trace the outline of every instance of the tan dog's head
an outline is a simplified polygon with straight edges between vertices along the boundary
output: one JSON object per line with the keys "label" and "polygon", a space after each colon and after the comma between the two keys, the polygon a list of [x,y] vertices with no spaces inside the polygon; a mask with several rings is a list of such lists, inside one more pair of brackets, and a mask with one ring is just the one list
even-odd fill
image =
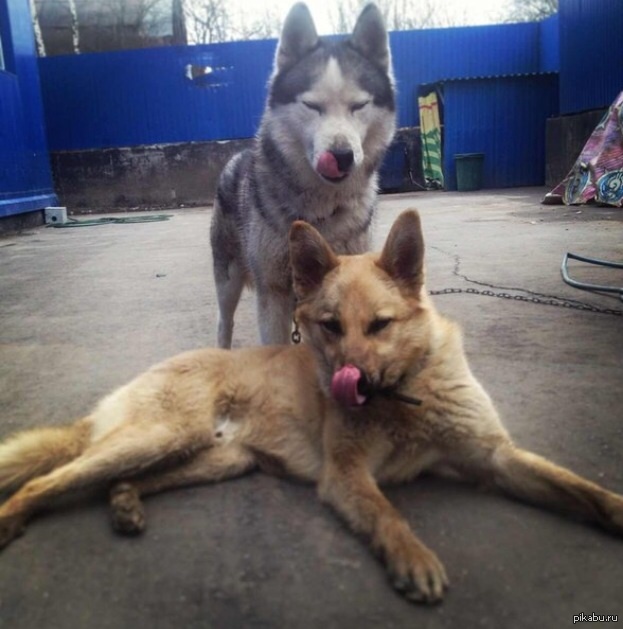
{"label": "tan dog's head", "polygon": [[407,373],[416,368],[419,359],[427,350],[429,338],[430,304],[424,289],[424,246],[419,216],[414,209],[401,214],[394,224],[381,253],[337,257],[317,230],[301,221],[294,222],[290,232],[290,252],[295,293],[298,301],[296,316],[305,340],[315,351],[321,371],[321,383],[328,393],[351,366],[360,374],[360,399],[351,403],[333,390],[334,396],[347,405],[361,404],[375,392],[397,387]]}

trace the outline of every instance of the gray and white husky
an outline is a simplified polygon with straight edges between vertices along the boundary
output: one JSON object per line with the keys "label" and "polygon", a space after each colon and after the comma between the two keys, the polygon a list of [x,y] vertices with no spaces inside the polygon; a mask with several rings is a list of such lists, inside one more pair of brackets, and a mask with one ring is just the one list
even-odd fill
{"label": "gray and white husky", "polygon": [[217,339],[220,347],[231,347],[234,314],[244,285],[253,285],[257,292],[258,322],[262,344],[289,343],[294,302],[288,258],[287,236],[292,222],[301,218],[316,227],[338,254],[362,253],[369,248],[369,230],[376,206],[378,170],[395,130],[395,93],[387,31],[380,11],[373,3],[363,9],[349,38],[339,40],[319,38],[307,5],[297,2],[288,13],[278,44],[265,112],[253,147],[233,157],[224,169],[219,182],[211,230],[211,238],[219,312]]}

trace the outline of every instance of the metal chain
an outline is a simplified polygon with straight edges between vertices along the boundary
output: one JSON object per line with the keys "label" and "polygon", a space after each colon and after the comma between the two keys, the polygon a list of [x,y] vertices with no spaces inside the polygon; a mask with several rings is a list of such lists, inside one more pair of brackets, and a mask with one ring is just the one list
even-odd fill
{"label": "metal chain", "polygon": [[[486,297],[496,297],[546,306],[553,306],[557,308],[566,308],[570,310],[579,310],[601,314],[613,315],[617,317],[623,316],[623,310],[617,310],[613,308],[601,308],[592,304],[569,297],[563,297],[541,293],[523,288],[507,286],[498,286],[475,280],[461,272],[461,257],[443,250],[438,247],[432,247],[438,251],[454,260],[454,267],[451,274],[471,284],[486,287],[483,291],[477,288],[444,288],[440,290],[430,290],[428,295],[453,295],[464,293],[471,295],[482,295]],[[502,292],[497,293],[492,292],[491,287]],[[524,293],[519,295],[510,293],[505,291],[513,291],[513,293]]]}
{"label": "metal chain", "polygon": [[[500,298],[542,305],[546,305],[601,314],[605,314],[617,316],[623,316],[623,311],[615,309],[603,308],[587,303],[576,300],[553,296],[536,294],[529,291],[524,291],[532,295],[532,296],[502,292],[497,293],[490,290],[481,290],[473,288],[462,289],[460,288],[447,288],[438,290],[430,290],[429,295],[468,294]],[[523,289],[512,289],[515,290],[525,290]]]}

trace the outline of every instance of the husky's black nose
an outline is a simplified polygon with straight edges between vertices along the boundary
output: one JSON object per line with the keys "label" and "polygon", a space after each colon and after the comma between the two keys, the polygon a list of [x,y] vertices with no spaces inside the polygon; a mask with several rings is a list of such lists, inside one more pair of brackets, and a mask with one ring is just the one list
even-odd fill
{"label": "husky's black nose", "polygon": [[334,157],[337,163],[338,168],[340,172],[344,173],[348,172],[351,168],[353,164],[354,160],[354,155],[352,150],[348,149],[339,149],[330,151]]}

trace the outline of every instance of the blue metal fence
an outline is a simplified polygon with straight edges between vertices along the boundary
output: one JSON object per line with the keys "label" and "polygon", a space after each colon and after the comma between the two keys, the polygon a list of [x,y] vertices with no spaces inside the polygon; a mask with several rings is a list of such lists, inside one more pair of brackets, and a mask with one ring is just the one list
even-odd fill
{"label": "blue metal fence", "polygon": [[545,126],[547,118],[556,115],[558,108],[558,78],[556,74],[542,75],[512,76],[499,78],[450,81],[443,85],[445,108],[444,172],[447,188],[456,189],[456,172],[454,158],[457,154],[484,153],[483,187],[492,188],[537,185],[543,183],[545,170]]}
{"label": "blue metal fence", "polygon": [[[275,41],[253,41],[204,46],[156,48],[105,53],[51,57],[40,61],[49,142],[52,150],[98,148],[240,138],[254,136],[263,106],[266,80],[270,72]],[[211,72],[196,80],[187,78],[193,67],[211,68]]]}
{"label": "blue metal fence", "polygon": [[[532,185],[543,181],[544,127],[546,117],[607,106],[623,86],[623,37],[619,37],[623,19],[623,0],[560,0],[560,14],[541,22],[399,32],[390,35],[398,93],[399,127],[418,126],[417,95],[422,84],[445,83],[445,163],[451,188],[454,183],[454,153],[486,152],[485,186]],[[51,150],[78,150],[252,137],[257,130],[266,95],[266,83],[271,70],[276,40],[268,40],[187,47],[160,48],[40,59],[40,67],[49,143]],[[556,78],[546,74],[560,70],[560,89],[558,94]],[[209,69],[207,74],[191,80],[200,67]]]}
{"label": "blue metal fence", "polygon": [[[251,137],[256,131],[263,107],[276,41],[267,40],[186,47],[160,48],[40,59],[41,74],[49,142],[52,150],[68,150]],[[390,33],[398,91],[399,126],[414,126],[418,124],[417,91],[420,84],[450,77],[488,76],[538,72],[540,68],[539,24],[521,24],[400,32]],[[186,75],[189,65],[212,67],[213,72],[193,82]]]}
{"label": "blue metal fence", "polygon": [[[257,129],[264,103],[276,40],[258,41],[187,47],[160,48],[40,59],[38,63],[44,102],[42,106],[27,0],[0,1],[0,31],[4,45],[5,67],[0,74],[0,216],[55,202],[46,150],[78,150],[252,137]],[[517,24],[390,33],[398,92],[399,127],[418,125],[417,94],[420,85],[445,81],[445,156],[449,185],[454,185],[454,153],[486,152],[485,186],[537,183],[542,177],[542,126],[546,116],[606,107],[623,87],[623,0],[560,0],[559,15],[539,23]],[[519,76],[560,70],[560,109],[556,109],[555,81],[551,77]],[[203,76],[196,77],[198,68],[208,69]],[[44,110],[48,144],[42,118]],[[494,82],[484,79],[503,76]]]}
{"label": "blue metal fence", "polygon": [[417,92],[420,85],[434,82],[441,79],[539,72],[539,27],[536,23],[395,32],[391,33],[391,45],[398,90],[399,126],[415,126],[420,123],[417,108]]}
{"label": "blue metal fence", "polygon": [[559,17],[563,26],[560,30],[560,74],[561,88],[560,97],[561,113],[567,114],[608,107],[623,88],[623,0],[560,0]]}
{"label": "blue metal fence", "polygon": [[13,0],[8,3],[0,2],[0,36],[3,48],[4,69],[0,69],[0,217],[40,208],[56,203],[48,158],[37,64],[32,33],[32,27],[27,0]]}
{"label": "blue metal fence", "polygon": [[556,14],[539,22],[539,45],[540,57],[539,64],[541,72],[558,72],[560,67],[560,24],[559,15]]}

